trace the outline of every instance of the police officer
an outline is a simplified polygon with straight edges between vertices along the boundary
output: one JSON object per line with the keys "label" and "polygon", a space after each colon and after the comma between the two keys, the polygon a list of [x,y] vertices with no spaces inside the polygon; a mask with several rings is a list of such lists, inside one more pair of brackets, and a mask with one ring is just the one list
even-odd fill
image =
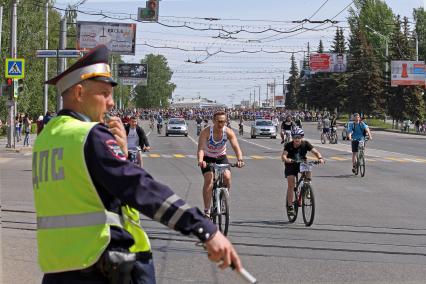
{"label": "police officer", "polygon": [[139,212],[165,225],[186,235],[191,233],[198,237],[204,244],[210,260],[218,262],[223,261],[220,267],[226,269],[232,262],[238,270],[242,269],[238,255],[230,242],[217,230],[216,226],[206,219],[198,208],[190,207],[168,187],[154,180],[152,176],[143,169],[126,160],[127,147],[126,132],[118,117],[112,117],[106,122],[103,117],[113,106],[112,89],[117,83],[113,81],[108,63],[108,49],[102,45],[93,49],[64,72],[46,83],[56,85],[62,96],[64,108],[45,127],[36,140],[33,150],[33,183],[37,221],[37,232],[39,263],[44,274],[43,283],[131,283],[155,283],[155,277],[150,244],[147,235],[140,226]]}

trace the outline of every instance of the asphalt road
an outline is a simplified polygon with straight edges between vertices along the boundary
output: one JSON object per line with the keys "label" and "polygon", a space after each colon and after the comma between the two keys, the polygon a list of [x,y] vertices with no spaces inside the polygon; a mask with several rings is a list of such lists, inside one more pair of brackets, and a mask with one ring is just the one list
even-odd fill
{"label": "asphalt road", "polygon": [[[283,175],[283,165],[279,158],[283,149],[279,139],[251,139],[248,132],[239,139],[246,161],[246,168],[233,170],[233,180],[231,192],[231,215],[230,238],[237,247],[245,267],[262,283],[423,283],[426,278],[426,239],[425,174],[426,164],[425,137],[373,131],[373,140],[367,144],[367,165],[366,176],[362,178],[351,173],[350,146],[346,141],[337,145],[321,144],[314,124],[307,123],[305,127],[307,139],[312,142],[327,160],[326,165],[314,167],[313,184],[317,205],[316,217],[312,227],[305,227],[300,217],[294,224],[288,224],[284,209],[286,184]],[[10,153],[0,152],[0,184],[2,204],[2,227],[3,283],[39,283],[41,278],[36,261],[35,223],[31,182],[31,157],[29,153]],[[203,249],[195,244],[197,239],[180,235],[153,221],[143,219],[143,225],[151,237],[156,265],[158,283],[240,283],[237,275],[230,270],[220,271],[215,264],[209,262]],[[190,121],[190,133],[188,137],[172,136],[167,137],[151,132],[148,137],[153,148],[144,158],[145,168],[158,180],[169,185],[183,198],[195,206],[201,206],[202,177],[196,161],[196,145],[195,122]],[[246,124],[245,131],[250,130]]]}

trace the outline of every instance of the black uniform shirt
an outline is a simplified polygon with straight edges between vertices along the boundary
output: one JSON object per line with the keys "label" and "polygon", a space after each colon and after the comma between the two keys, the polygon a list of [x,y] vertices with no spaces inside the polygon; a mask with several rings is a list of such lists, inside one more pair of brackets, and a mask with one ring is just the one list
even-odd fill
{"label": "black uniform shirt", "polygon": [[[164,224],[186,235],[192,233],[204,242],[217,231],[217,227],[207,219],[203,215],[199,209],[194,207],[191,208],[167,186],[155,181],[148,172],[123,158],[123,154],[113,136],[106,126],[98,123],[90,132],[85,143],[84,150],[85,159],[88,170],[95,187],[106,209],[119,214],[121,205],[126,204],[138,210],[143,214]],[[111,241],[109,247],[114,248],[129,248],[133,243],[133,238],[128,232],[115,226],[111,226]],[[57,115],[67,115],[83,121],[88,121],[88,118],[81,114],[68,110],[61,110]]]}

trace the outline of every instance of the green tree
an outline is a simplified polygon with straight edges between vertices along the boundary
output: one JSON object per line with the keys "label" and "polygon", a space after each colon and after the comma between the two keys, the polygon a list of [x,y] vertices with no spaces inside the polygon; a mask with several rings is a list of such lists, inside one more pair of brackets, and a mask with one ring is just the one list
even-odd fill
{"label": "green tree", "polygon": [[349,62],[348,66],[349,76],[347,83],[347,89],[348,103],[345,109],[351,112],[357,111],[366,114],[370,114],[377,115],[383,113],[385,105],[384,94],[384,86],[383,73],[376,55],[375,55],[373,46],[368,40],[364,29],[360,27],[359,22],[351,22],[351,33],[349,43]]}
{"label": "green tree", "polygon": [[[17,100],[18,112],[26,112],[33,118],[37,117],[42,114],[43,110],[44,76],[44,60],[35,57],[36,49],[44,49],[44,23],[45,19],[44,14],[44,2],[37,2],[30,0],[21,0],[18,5],[18,29],[17,36],[18,58],[25,58],[25,69],[24,90]],[[2,2],[4,7],[3,14],[2,39],[2,47],[1,51],[3,55],[0,59],[0,72],[4,75],[4,64],[5,58],[9,57],[10,51],[10,0],[7,0]],[[60,14],[55,10],[49,8],[49,46],[55,49],[58,45]],[[6,100],[8,99],[4,96],[0,98],[0,117],[3,121],[7,116]],[[56,92],[55,88],[49,88],[48,101],[49,109],[54,110]],[[55,72],[49,72],[49,77],[53,77],[56,73],[56,64],[55,60],[49,60],[49,70]]]}
{"label": "green tree", "polygon": [[287,80],[288,84],[289,84],[288,91],[286,97],[286,108],[291,109],[296,109],[298,108],[297,99],[299,88],[299,73],[294,54],[292,54],[291,59],[291,63],[290,76]]}
{"label": "green tree", "polygon": [[320,40],[317,52],[320,53],[324,53],[324,48],[322,40]]}
{"label": "green tree", "polygon": [[331,47],[331,52],[333,53],[337,53],[342,54],[346,52],[346,43],[345,38],[343,33],[343,29],[339,28],[337,28],[336,31],[335,37],[334,37],[332,46]]}
{"label": "green tree", "polygon": [[137,86],[135,89],[136,93],[135,98],[135,103],[137,107],[158,107],[163,106],[163,107],[168,105],[168,101],[177,85],[170,82],[173,73],[168,65],[167,60],[163,55],[148,54],[140,63],[146,63],[148,67],[148,82],[147,86]]}
{"label": "green tree", "polygon": [[426,61],[426,11],[422,8],[417,8],[419,9],[414,9],[413,15],[415,20],[415,31],[417,35],[418,39],[419,53],[419,60],[421,60]]}

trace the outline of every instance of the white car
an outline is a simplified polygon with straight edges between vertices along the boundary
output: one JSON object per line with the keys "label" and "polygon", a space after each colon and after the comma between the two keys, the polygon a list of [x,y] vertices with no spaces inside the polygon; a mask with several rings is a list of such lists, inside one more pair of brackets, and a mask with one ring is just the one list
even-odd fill
{"label": "white car", "polygon": [[186,122],[183,118],[172,118],[168,121],[167,125],[165,135],[168,136],[171,134],[188,136],[188,126]]}
{"label": "white car", "polygon": [[272,139],[276,139],[277,135],[276,127],[273,124],[271,120],[261,119],[256,119],[252,125],[251,128],[251,138],[255,138],[258,136],[265,137],[269,137]]}

